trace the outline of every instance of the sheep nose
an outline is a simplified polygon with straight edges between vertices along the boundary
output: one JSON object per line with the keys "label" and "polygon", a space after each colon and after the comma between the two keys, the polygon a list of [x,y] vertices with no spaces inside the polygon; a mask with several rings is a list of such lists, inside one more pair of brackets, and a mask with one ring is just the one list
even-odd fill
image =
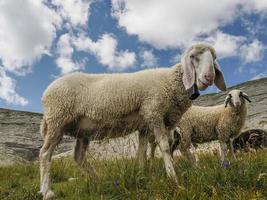
{"label": "sheep nose", "polygon": [[235,105],[237,107],[238,107],[242,104],[240,102],[236,102]]}
{"label": "sheep nose", "polygon": [[205,74],[204,77],[210,86],[211,84],[212,86],[213,78],[211,74]]}

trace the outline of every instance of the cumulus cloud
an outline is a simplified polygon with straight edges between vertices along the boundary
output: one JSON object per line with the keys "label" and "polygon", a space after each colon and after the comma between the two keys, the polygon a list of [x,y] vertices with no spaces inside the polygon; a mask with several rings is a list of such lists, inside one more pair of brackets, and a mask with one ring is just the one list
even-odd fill
{"label": "cumulus cloud", "polygon": [[28,100],[27,100],[23,97],[22,97],[15,91],[16,85],[16,81],[12,79],[12,78],[8,76],[2,66],[0,66],[0,100],[2,100],[8,103],[10,103],[24,106],[28,104]]}
{"label": "cumulus cloud", "polygon": [[63,34],[59,39],[58,43],[57,44],[57,50],[58,56],[56,60],[57,67],[58,66],[61,70],[61,74],[64,74],[83,69],[84,66],[83,63],[74,62],[73,60],[73,56],[74,50],[72,42],[72,36],[71,36],[68,34]]}
{"label": "cumulus cloud", "polygon": [[[261,43],[253,41],[250,45],[244,36],[237,36],[224,33],[218,29],[228,24],[243,15],[254,13],[267,14],[267,0],[257,0],[253,1],[247,0],[226,0],[219,3],[217,1],[209,0],[198,1],[192,0],[180,0],[182,1],[171,0],[167,2],[158,0],[137,1],[117,0],[112,0],[113,15],[118,21],[119,25],[126,30],[128,34],[137,35],[139,40],[150,44],[159,49],[174,48],[184,49],[190,45],[197,42],[207,42],[211,44],[215,47],[219,58],[223,58],[236,56],[240,56],[243,62],[247,63],[257,61],[261,58],[264,47]],[[178,56],[176,60],[180,57]]]}
{"label": "cumulus cloud", "polygon": [[256,39],[251,42],[252,43],[246,44],[245,43],[242,47],[241,45],[241,57],[243,62],[246,63],[256,62],[262,59],[262,58],[264,54],[265,47],[262,42]]}
{"label": "cumulus cloud", "polygon": [[[189,43],[186,47],[196,43],[207,43],[211,45],[215,48],[216,52],[218,58],[221,59],[229,57],[234,57],[239,56],[240,50],[241,45],[246,41],[246,38],[242,36],[235,36],[221,32],[222,31],[215,31],[208,36],[203,39],[204,38],[197,38]],[[179,53],[173,57],[173,61],[176,62],[180,62],[181,58],[181,54]]]}
{"label": "cumulus cloud", "polygon": [[42,3],[42,1],[30,0],[10,0],[6,1],[0,1],[0,58],[5,69],[14,73],[23,75],[30,71],[30,67],[32,63],[40,59],[43,54],[49,54],[50,49],[52,42],[56,35],[56,28],[60,26],[61,20],[57,14]]}
{"label": "cumulus cloud", "polygon": [[261,12],[267,12],[267,1],[265,0],[255,0],[254,4],[254,8],[258,11]]}
{"label": "cumulus cloud", "polygon": [[[9,0],[9,1],[0,1],[0,58],[5,69],[14,73],[21,75],[25,75],[31,71],[31,65],[40,59],[42,55],[46,54],[50,55],[51,48],[56,36],[57,31],[61,29],[63,23],[69,24],[73,27],[77,27],[86,26],[89,18],[89,8],[91,1],[89,0],[66,0],[62,1],[58,0],[54,0],[50,1],[46,0],[42,1],[30,0]],[[70,71],[74,70],[77,66],[72,63],[70,57],[64,54],[63,50],[59,50],[61,55],[56,61],[57,63],[62,69],[64,73]],[[62,48],[67,46],[66,36],[64,41],[60,40],[57,46],[62,49]]]}
{"label": "cumulus cloud", "polygon": [[88,21],[89,14],[89,8],[92,1],[93,0],[52,0],[52,3],[56,6],[57,6],[58,11],[62,17],[64,19],[70,23],[72,27],[81,26],[86,26]]}
{"label": "cumulus cloud", "polygon": [[228,57],[237,56],[238,55],[240,46],[246,41],[246,38],[242,36],[235,36],[221,32],[222,31],[217,31],[213,34],[212,34],[203,40],[206,42],[211,44],[216,50],[217,54],[219,58],[224,58]]}
{"label": "cumulus cloud", "polygon": [[122,71],[130,67],[132,67],[136,60],[136,56],[134,52],[129,52],[128,50],[122,51],[118,51],[117,49],[118,43],[116,39],[116,38],[109,34],[103,34],[96,42],[92,41],[89,37],[81,36],[76,38],[73,42],[78,51],[84,51],[92,54],[96,56],[99,62],[100,63],[108,67],[109,70],[114,71]]}
{"label": "cumulus cloud", "polygon": [[[39,60],[45,54],[55,58],[55,62],[63,74],[78,70],[83,69],[85,64],[85,59],[77,61],[73,60],[73,55],[76,49],[73,43],[74,32],[79,34],[86,31],[90,13],[90,6],[93,0],[66,0],[62,1],[58,0],[10,0],[8,1],[0,1],[0,63],[2,64],[1,73],[2,87],[7,87],[7,89],[1,91],[1,98],[10,103],[25,105],[27,104],[27,100],[17,94],[15,90],[16,84],[14,80],[6,75],[7,71],[20,75],[26,75],[31,72],[33,64]],[[130,67],[134,64],[136,58],[134,53],[127,50],[121,51],[117,48],[118,44],[117,39],[109,34],[105,34],[96,42],[90,40],[89,53],[94,54],[101,64],[108,66],[108,69],[121,71]],[[63,28],[67,28],[70,33],[57,36]]]}
{"label": "cumulus cloud", "polygon": [[[246,37],[242,36],[236,36],[228,34],[218,30],[210,34],[210,35],[203,39],[197,38],[190,43],[188,44],[190,45],[195,43],[204,42],[210,44],[215,48],[218,58],[220,59],[232,57],[239,57],[243,63],[250,63],[259,61],[263,58],[266,47],[262,42],[256,39],[255,39],[250,42]],[[180,62],[180,58],[181,56],[182,55],[178,54],[173,57],[173,61],[176,62],[174,61]],[[240,67],[239,70],[242,70],[242,67]]]}
{"label": "cumulus cloud", "polygon": [[263,58],[264,52],[266,48],[264,44],[260,41],[256,39],[249,41],[246,37],[242,36],[236,36],[225,33],[223,33],[223,32],[219,30],[212,33],[208,36],[207,37],[202,39],[198,38],[191,42],[190,45],[194,43],[203,42],[211,44],[215,49],[218,57],[220,59],[232,57],[240,57],[241,61],[244,63],[250,63],[259,61]]}
{"label": "cumulus cloud", "polygon": [[144,50],[140,52],[139,55],[143,61],[144,62],[140,65],[144,68],[146,68],[157,67],[158,63],[157,64],[157,59],[153,53],[153,51],[151,50]]}
{"label": "cumulus cloud", "polygon": [[239,13],[237,11],[240,0],[226,0],[219,3],[217,1],[209,0],[202,1],[188,0],[177,1],[175,0],[170,0],[167,2],[159,0],[136,1],[116,0],[112,1],[113,14],[118,20],[119,25],[125,29],[130,34],[137,35],[141,41],[147,42],[157,48],[173,48],[182,47],[186,45],[197,37],[204,34],[208,34],[215,30],[219,27],[233,21]]}
{"label": "cumulus cloud", "polygon": [[265,0],[252,0],[254,1],[249,0],[245,0],[243,3],[243,8],[244,6],[245,11],[250,12],[264,13],[267,13],[267,1]]}

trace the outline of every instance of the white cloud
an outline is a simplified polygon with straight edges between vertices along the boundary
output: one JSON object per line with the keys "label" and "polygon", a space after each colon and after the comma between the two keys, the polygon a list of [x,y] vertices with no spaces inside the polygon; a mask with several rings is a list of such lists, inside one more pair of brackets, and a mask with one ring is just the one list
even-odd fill
{"label": "white cloud", "polygon": [[[38,60],[45,54],[50,54],[52,44],[56,36],[56,32],[61,29],[62,23],[69,24],[73,27],[79,27],[81,26],[86,27],[89,16],[89,7],[92,0],[51,0],[53,1],[45,0],[11,0],[7,1],[0,1],[0,58],[5,69],[14,73],[21,75],[25,75],[31,71],[31,65]],[[61,68],[63,65],[62,72],[66,72],[74,70],[77,66],[72,64],[70,59],[66,54],[59,57],[56,61]],[[64,45],[60,39],[61,44],[56,45],[59,46]],[[59,52],[61,54],[65,53]]]}
{"label": "white cloud", "polygon": [[[188,42],[187,46],[191,45],[195,43],[199,43],[204,42],[210,44],[215,48],[217,55],[219,59],[225,58],[232,57],[240,56],[240,47],[246,42],[246,38],[243,36],[236,36],[228,34],[218,30],[213,32],[208,36],[204,38],[197,38],[189,43]],[[177,54],[177,55],[173,57],[173,62],[180,62],[181,58],[181,54]]]}
{"label": "white cloud", "polygon": [[92,1],[90,0],[52,0],[52,3],[56,6],[58,7],[58,11],[62,17],[64,19],[70,22],[70,23],[74,28],[77,26],[86,26],[88,21],[89,13],[89,8]]}
{"label": "white cloud", "polygon": [[182,54],[180,53],[178,53],[174,56],[173,56],[172,60],[171,60],[174,64],[182,62],[181,61]]}
{"label": "white cloud", "polygon": [[263,12],[266,12],[267,10],[267,1],[265,0],[254,0],[255,2],[254,6],[256,10]]}
{"label": "white cloud", "polygon": [[252,0],[254,1],[249,0],[245,0],[243,3],[244,9],[248,12],[266,13],[267,11],[267,1],[265,0]]}
{"label": "white cloud", "polygon": [[265,47],[262,42],[256,39],[251,42],[252,43],[246,44],[245,44],[240,48],[241,52],[241,57],[244,63],[247,63],[256,62],[262,59],[262,58],[264,54]]}
{"label": "white cloud", "polygon": [[[212,33],[207,37],[203,39],[203,42],[209,43],[210,44],[214,47],[219,58],[240,57],[241,61],[244,63],[250,63],[259,61],[263,58],[264,54],[264,50],[266,49],[265,45],[263,43],[256,39],[253,40],[249,43],[248,39],[246,37],[242,36],[236,36],[225,33],[222,32],[218,30],[218,31]],[[198,42],[202,42],[201,41],[198,37],[198,39],[192,42],[193,43]],[[240,67],[240,70],[242,70],[242,67]]]}
{"label": "white cloud", "polygon": [[50,49],[52,42],[56,35],[56,29],[60,24],[61,20],[57,14],[42,3],[42,1],[30,0],[9,0],[7,1],[0,1],[0,58],[5,69],[18,74],[25,74],[30,71],[31,64],[41,58],[42,54],[49,54]]}
{"label": "white cloud", "polygon": [[0,100],[2,100],[8,103],[10,103],[24,106],[28,104],[28,100],[27,100],[19,95],[20,94],[17,94],[15,90],[16,84],[15,80],[6,75],[6,73],[3,68],[3,67],[0,66]]}
{"label": "white cloud", "polygon": [[213,45],[213,46],[216,50],[216,52],[219,58],[222,58],[236,56],[239,54],[239,49],[245,40],[245,37],[241,36],[235,36],[224,33],[220,31],[216,31],[215,33],[204,39],[204,41]]}
{"label": "white cloud", "polygon": [[241,0],[226,0],[218,2],[213,0],[205,0],[201,1],[189,0],[171,0],[167,1],[155,0],[140,1],[112,0],[113,14],[118,20],[120,26],[126,29],[127,33],[137,35],[141,41],[147,42],[157,48],[165,48],[172,47],[170,48],[183,47],[203,34],[208,34],[218,29],[219,26],[222,26],[234,20],[239,13],[237,12],[238,6]]}
{"label": "white cloud", "polygon": [[157,67],[158,63],[157,64],[157,59],[153,53],[153,51],[151,50],[145,50],[141,51],[139,55],[140,55],[140,56],[143,61],[143,63],[141,65],[142,67],[147,68],[153,67]]}
{"label": "white cloud", "polygon": [[134,52],[129,52],[128,50],[122,51],[118,51],[117,48],[118,43],[116,39],[117,38],[115,38],[109,34],[104,34],[95,42],[90,39],[89,37],[81,36],[75,39],[73,42],[78,51],[85,51],[95,55],[100,63],[108,67],[109,70],[116,71],[122,71],[130,67],[132,67],[136,60],[136,56]]}
{"label": "white cloud", "polygon": [[74,62],[72,57],[74,51],[72,43],[72,37],[68,34],[63,34],[65,35],[61,35],[57,44],[57,50],[58,56],[56,60],[57,67],[58,66],[61,70],[61,74],[64,74],[79,70],[83,68],[84,67],[82,63]]}
{"label": "white cloud", "polygon": [[267,0],[257,0],[253,1],[249,0],[226,0],[218,2],[211,0],[204,0],[200,1],[190,0],[170,0],[166,2],[159,0],[146,0],[148,1],[134,0],[130,1],[124,0],[112,0],[113,16],[118,19],[119,26],[120,26],[126,30],[128,34],[138,35],[139,40],[150,44],[159,49],[170,48],[179,48],[183,49],[188,46],[197,41],[205,41],[214,45],[220,58],[230,57],[238,55],[240,48],[245,42],[246,38],[242,36],[236,36],[224,33],[223,33],[218,29],[234,21],[238,17],[252,13],[263,14],[267,13]]}

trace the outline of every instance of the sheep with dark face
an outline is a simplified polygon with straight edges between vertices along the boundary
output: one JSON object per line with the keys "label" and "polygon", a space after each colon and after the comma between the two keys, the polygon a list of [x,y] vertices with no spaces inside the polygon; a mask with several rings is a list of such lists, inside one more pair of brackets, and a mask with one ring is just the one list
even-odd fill
{"label": "sheep with dark face", "polygon": [[265,130],[259,129],[251,129],[241,133],[240,135],[233,140],[233,145],[234,151],[241,150],[247,150],[250,148],[252,148],[256,150],[262,148],[267,148],[267,133]]}
{"label": "sheep with dark face", "polygon": [[64,76],[53,82],[46,90],[43,95],[42,100],[44,111],[44,115],[41,129],[41,133],[44,139],[44,143],[40,151],[40,190],[46,200],[54,196],[54,194],[50,188],[50,172],[52,152],[66,132],[73,132],[70,134],[77,137],[75,152],[75,159],[79,165],[83,163],[85,152],[90,140],[100,140],[106,137],[119,137],[137,130],[140,132],[139,137],[140,146],[138,152],[140,163],[142,165],[145,159],[144,153],[146,149],[148,132],[152,131],[161,150],[167,174],[171,177],[176,180],[176,176],[168,142],[168,130],[174,128],[175,124],[191,105],[192,100],[198,96],[198,89],[203,90],[214,83],[222,90],[226,90],[223,75],[215,61],[216,57],[214,49],[210,46],[205,44],[197,44],[188,49],[184,55],[181,63],[169,68],[155,69],[145,70],[133,73],[115,74],[97,74],[75,73]]}

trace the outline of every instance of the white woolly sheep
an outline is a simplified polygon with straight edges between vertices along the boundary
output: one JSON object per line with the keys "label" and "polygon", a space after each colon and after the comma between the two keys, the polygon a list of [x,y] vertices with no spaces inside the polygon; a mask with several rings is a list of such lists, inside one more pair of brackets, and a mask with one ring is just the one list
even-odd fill
{"label": "white woolly sheep", "polygon": [[[137,130],[140,132],[139,136],[141,144],[139,150],[139,156],[144,154],[144,145],[147,144],[147,131],[151,130],[155,136],[163,155],[166,171],[168,175],[176,180],[176,176],[173,165],[173,161],[170,152],[168,141],[168,128],[173,128],[175,123],[180,119],[182,115],[191,105],[191,99],[198,97],[197,89],[203,90],[214,83],[222,90],[226,90],[223,75],[217,65],[215,51],[211,46],[203,44],[197,44],[188,49],[182,59],[182,64],[177,64],[170,68],[155,69],[145,70],[133,73],[115,74],[97,74],[75,73],[67,75],[58,79],[51,84],[44,93],[42,99],[44,110],[44,115],[41,127],[41,133],[44,139],[44,143],[40,151],[40,191],[43,195],[44,199],[49,199],[55,195],[50,188],[49,173],[50,175],[51,159],[52,153],[62,137],[68,132],[78,138],[77,139],[74,158],[79,164],[83,163],[85,152],[90,140],[96,139],[98,140],[108,136],[111,137],[119,137]],[[144,156],[140,156],[140,160],[144,160]]]}
{"label": "white woolly sheep", "polygon": [[[196,159],[194,155],[190,152],[191,143],[195,146],[199,143],[203,143],[212,141],[219,140],[220,145],[221,149],[220,154],[220,158],[222,163],[226,163],[225,158],[228,149],[230,150],[231,156],[235,158],[233,146],[232,142],[239,134],[244,125],[247,114],[247,108],[245,100],[250,101],[249,97],[243,92],[239,90],[233,90],[226,96],[224,105],[204,107],[200,106],[193,106],[185,112],[177,126],[176,134],[169,136],[172,138],[171,155],[175,149],[176,149],[177,145],[183,155],[184,155],[194,164],[196,164]],[[156,145],[152,143],[153,147]]]}

